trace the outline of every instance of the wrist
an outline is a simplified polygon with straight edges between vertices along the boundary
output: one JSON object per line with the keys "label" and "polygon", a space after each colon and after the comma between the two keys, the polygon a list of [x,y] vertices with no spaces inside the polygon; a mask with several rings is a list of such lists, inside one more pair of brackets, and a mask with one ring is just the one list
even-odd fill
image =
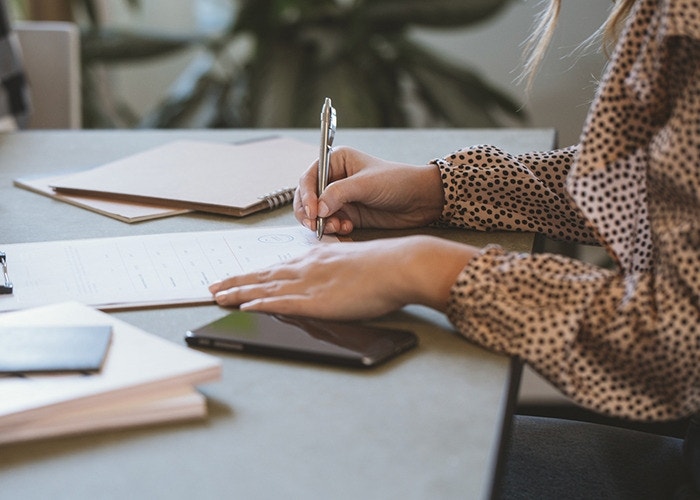
{"label": "wrist", "polygon": [[420,190],[420,194],[424,202],[424,209],[430,216],[430,223],[437,221],[442,214],[445,199],[441,173],[437,165],[432,164],[428,164],[423,166],[419,167],[419,175],[420,179],[414,185]]}
{"label": "wrist", "polygon": [[472,258],[478,254],[479,248],[435,237],[423,236],[409,237],[409,244],[411,251],[403,253],[407,261],[402,263],[408,274],[405,282],[410,289],[408,293],[410,297],[409,303],[415,303],[427,306],[442,312],[446,312],[451,290],[459,275]]}

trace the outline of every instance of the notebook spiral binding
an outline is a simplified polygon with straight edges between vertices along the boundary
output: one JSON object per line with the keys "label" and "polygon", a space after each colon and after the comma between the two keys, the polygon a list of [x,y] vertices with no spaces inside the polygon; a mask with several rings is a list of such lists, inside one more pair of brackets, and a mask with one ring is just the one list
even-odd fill
{"label": "notebook spiral binding", "polygon": [[282,188],[284,189],[277,190],[260,197],[260,199],[267,202],[270,210],[277,208],[292,202],[294,197],[295,189],[297,188]]}

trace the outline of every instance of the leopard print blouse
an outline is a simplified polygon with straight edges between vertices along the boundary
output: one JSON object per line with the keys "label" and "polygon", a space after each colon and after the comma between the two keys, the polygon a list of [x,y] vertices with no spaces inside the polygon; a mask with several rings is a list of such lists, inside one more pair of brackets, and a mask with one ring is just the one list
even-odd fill
{"label": "leopard print blouse", "polygon": [[495,246],[486,247],[461,273],[452,290],[448,315],[464,336],[488,348],[521,358],[577,403],[601,413],[638,420],[672,420],[700,411],[700,0],[638,0],[610,60],[589,113],[579,144],[565,149],[512,156],[492,146],[472,146],[435,161],[441,170],[446,198],[440,223],[481,230],[516,230],[540,232],[555,238],[604,245],[615,264],[614,269],[605,269],[557,255],[512,253]]}

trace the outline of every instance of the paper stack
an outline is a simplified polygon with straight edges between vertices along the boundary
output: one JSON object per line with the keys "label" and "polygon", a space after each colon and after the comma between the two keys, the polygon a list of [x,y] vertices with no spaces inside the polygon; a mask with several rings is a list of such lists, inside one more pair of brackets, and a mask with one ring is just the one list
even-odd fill
{"label": "paper stack", "polygon": [[0,326],[57,325],[112,325],[112,343],[102,370],[98,374],[78,375],[7,376],[0,378],[0,444],[66,434],[72,434],[155,423],[204,418],[207,414],[206,401],[194,386],[219,379],[221,374],[221,366],[218,358],[167,341],[75,301],[0,315]]}

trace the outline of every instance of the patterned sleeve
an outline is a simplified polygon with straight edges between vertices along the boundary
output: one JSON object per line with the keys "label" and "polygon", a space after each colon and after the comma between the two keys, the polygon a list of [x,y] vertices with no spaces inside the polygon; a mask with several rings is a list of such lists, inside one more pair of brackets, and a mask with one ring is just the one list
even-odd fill
{"label": "patterned sleeve", "polygon": [[642,0],[635,2],[597,93],[577,149],[552,152],[510,156],[493,147],[472,147],[437,162],[442,172],[446,198],[441,222],[478,229],[521,229],[582,241],[597,235],[615,261],[615,269],[604,269],[558,255],[514,253],[488,246],[463,269],[452,288],[447,314],[464,336],[492,350],[521,358],[576,402],[597,412],[639,420],[672,420],[700,412],[700,142],[698,131],[700,112],[700,1]]}
{"label": "patterned sleeve", "polygon": [[644,421],[678,419],[698,410],[698,351],[692,348],[694,335],[690,323],[699,321],[691,300],[669,282],[649,273],[630,276],[558,255],[510,253],[492,245],[484,249],[462,272],[452,289],[448,317],[465,337],[489,349],[520,358],[580,405],[600,413]]}
{"label": "patterned sleeve", "polygon": [[480,145],[463,149],[445,158],[433,161],[441,170],[446,199],[442,216],[438,223],[479,230],[500,230],[538,232],[555,239],[575,241],[592,244],[598,243],[594,234],[572,203],[565,190],[565,181],[576,151],[575,147],[547,152],[528,153],[517,156],[511,155],[493,146]]}
{"label": "patterned sleeve", "polygon": [[[639,420],[670,420],[693,413],[700,397],[696,382],[700,373],[700,352],[689,346],[694,342],[690,325],[700,324],[700,315],[693,294],[686,293],[687,285],[677,279],[697,276],[697,269],[683,270],[686,262],[696,262],[678,251],[659,252],[658,273],[607,269],[558,255],[513,253],[491,245],[469,263],[453,286],[447,313],[452,322],[466,338],[494,351],[522,359],[578,404],[597,412]],[[569,202],[563,186],[572,154],[572,150],[512,156],[492,147],[480,146],[467,149],[437,162],[441,170],[446,194],[443,222],[476,229],[523,229],[583,241],[594,235]],[[679,249],[679,243],[664,243],[663,248]],[[667,240],[674,231],[664,231]],[[696,231],[688,230],[697,241]]]}

